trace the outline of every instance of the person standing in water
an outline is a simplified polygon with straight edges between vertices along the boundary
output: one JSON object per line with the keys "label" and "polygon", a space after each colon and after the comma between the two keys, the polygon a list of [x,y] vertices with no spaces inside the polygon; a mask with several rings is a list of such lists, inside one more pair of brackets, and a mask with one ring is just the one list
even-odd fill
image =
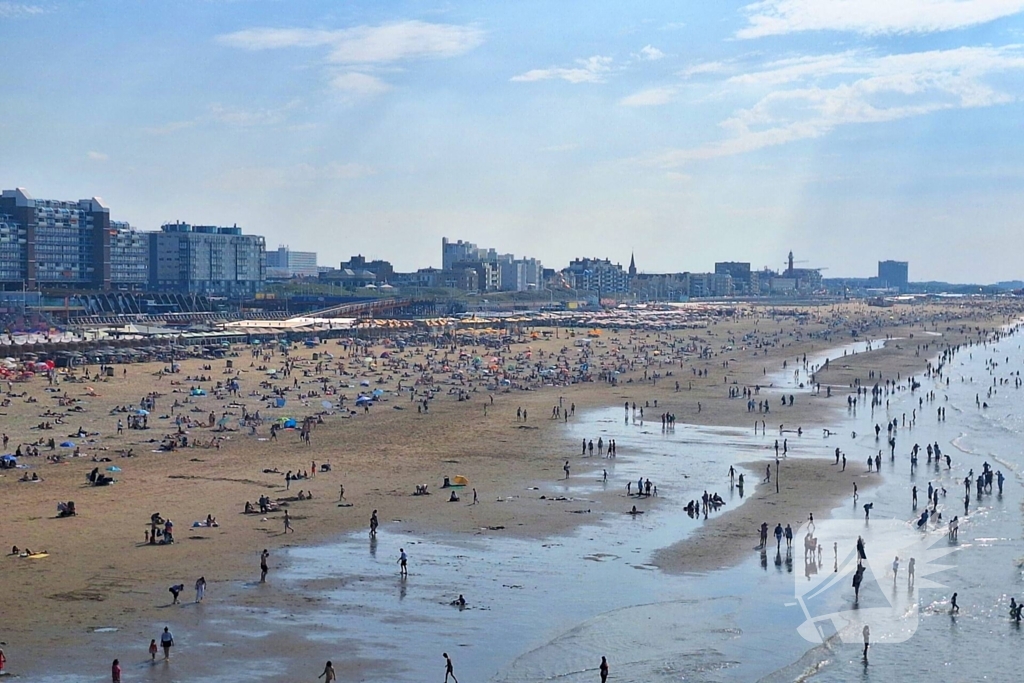
{"label": "person standing in water", "polygon": [[447,683],[450,676],[455,683],[459,683],[453,671],[453,663],[451,659],[446,652],[442,654],[446,662],[445,667],[446,671],[445,676],[445,683]]}
{"label": "person standing in water", "polygon": [[862,630],[864,642],[863,657],[866,663],[868,656],[868,651],[870,644],[870,630],[868,625],[865,625]]}
{"label": "person standing in water", "polygon": [[267,560],[268,562],[269,553],[267,549],[263,549],[260,558],[260,564],[261,574],[260,583],[265,583],[268,571],[268,567]]}
{"label": "person standing in water", "polygon": [[118,659],[114,659],[112,664],[111,671],[111,677],[112,683],[121,683],[121,678],[122,670]]}
{"label": "person standing in water", "polygon": [[959,614],[959,607],[957,601],[958,593],[954,592],[951,598],[951,614]]}
{"label": "person standing in water", "polygon": [[161,643],[164,653],[164,660],[169,660],[170,649],[174,644],[173,636],[169,630],[169,627],[165,627],[161,637]]}
{"label": "person standing in water", "polygon": [[400,576],[408,576],[407,565],[408,557],[406,553],[403,548],[400,548],[400,557],[398,561],[400,565]]}
{"label": "person standing in water", "polygon": [[599,666],[601,683],[606,683],[609,673],[609,666],[606,657],[602,655],[601,661],[600,668]]}
{"label": "person standing in water", "polygon": [[375,538],[376,536],[378,524],[377,511],[378,510],[374,509],[371,515],[369,526],[369,534],[371,538]]}
{"label": "person standing in water", "polygon": [[333,667],[332,661],[328,660],[326,663],[324,671],[317,678],[325,678],[325,683],[332,683],[337,680],[335,671]]}

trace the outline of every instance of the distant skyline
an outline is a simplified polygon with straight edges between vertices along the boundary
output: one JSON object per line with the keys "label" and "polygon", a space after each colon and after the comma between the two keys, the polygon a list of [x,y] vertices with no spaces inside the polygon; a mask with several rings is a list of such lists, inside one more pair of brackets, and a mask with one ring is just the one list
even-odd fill
{"label": "distant skyline", "polygon": [[873,276],[879,260],[909,260],[911,280],[986,283],[1024,278],[1020,257],[1024,243],[1024,105],[1024,0],[723,0],[711,3],[364,1],[193,0],[173,3],[0,1],[0,188],[24,187],[35,197],[65,199],[101,196],[116,218],[148,230],[173,221],[238,226],[296,250],[319,252],[321,264],[335,265],[355,254],[391,260],[399,271],[441,264],[440,238],[463,239],[562,268],[574,257],[597,255],[650,272],[710,271],[716,261],[745,261],[779,270],[789,250],[828,277]]}

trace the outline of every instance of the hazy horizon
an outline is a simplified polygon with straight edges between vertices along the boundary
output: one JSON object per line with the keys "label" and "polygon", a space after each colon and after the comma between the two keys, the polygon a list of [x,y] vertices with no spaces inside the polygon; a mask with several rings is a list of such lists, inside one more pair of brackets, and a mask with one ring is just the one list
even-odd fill
{"label": "hazy horizon", "polygon": [[355,254],[391,260],[399,271],[440,265],[440,238],[463,239],[562,268],[574,257],[607,257],[626,266],[632,253],[641,272],[710,271],[716,261],[750,261],[753,267],[781,268],[788,250],[827,277],[869,277],[880,259],[909,260],[911,279],[985,284],[1024,278],[1019,258],[1024,210],[1020,88],[1024,71],[1024,0],[773,0],[683,4],[433,2],[345,3],[210,0],[154,5],[102,0],[92,2],[0,2],[0,93],[0,188],[24,187],[34,197],[68,199],[102,196],[115,218],[149,230],[169,221],[237,225],[267,238],[267,246],[318,252],[321,265],[335,265]]}

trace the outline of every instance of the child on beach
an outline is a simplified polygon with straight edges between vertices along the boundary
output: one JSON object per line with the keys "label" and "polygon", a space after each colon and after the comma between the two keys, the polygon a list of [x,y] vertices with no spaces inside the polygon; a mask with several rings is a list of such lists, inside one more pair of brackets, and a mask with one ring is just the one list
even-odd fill
{"label": "child on beach", "polygon": [[158,650],[156,639],[152,639],[148,649],[149,653],[151,657],[151,661],[155,661]]}
{"label": "child on beach", "polygon": [[324,670],[317,679],[326,677],[325,678],[326,683],[331,683],[337,680],[335,672],[333,666],[332,661],[327,661]]}

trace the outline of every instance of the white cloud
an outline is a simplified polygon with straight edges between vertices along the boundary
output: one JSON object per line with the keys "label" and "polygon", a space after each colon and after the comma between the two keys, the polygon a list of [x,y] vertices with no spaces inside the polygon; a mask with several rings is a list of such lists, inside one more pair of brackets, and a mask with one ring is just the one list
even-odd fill
{"label": "white cloud", "polygon": [[660,30],[667,31],[678,30],[684,28],[687,24],[684,22],[670,22],[660,27]]}
{"label": "white cloud", "polygon": [[612,57],[594,56],[589,58],[576,60],[577,67],[568,68],[558,67],[531,70],[511,78],[512,82],[533,82],[546,80],[559,79],[575,84],[582,83],[604,83],[606,74],[611,70]]}
{"label": "white cloud", "polygon": [[388,91],[392,87],[382,80],[363,71],[370,67],[406,61],[455,57],[467,53],[484,42],[485,33],[476,27],[422,22],[413,20],[372,26],[363,25],[351,28],[334,30],[294,28],[252,28],[218,36],[217,41],[224,45],[250,51],[290,48],[320,48],[326,50],[325,62],[330,65],[355,67],[363,70],[343,72],[329,77],[330,88],[353,96],[368,97]]}
{"label": "white cloud", "polygon": [[647,61],[656,61],[662,59],[666,56],[664,52],[650,45],[647,45],[640,50],[637,56],[639,59]]}
{"label": "white cloud", "polygon": [[107,154],[95,151],[89,151],[87,154],[88,159],[95,161],[106,161],[110,158]]}
{"label": "white cloud", "polygon": [[47,10],[40,6],[14,2],[0,1],[0,18],[11,19],[24,18],[46,14]]}
{"label": "white cloud", "polygon": [[763,0],[746,6],[742,10],[747,14],[749,25],[736,33],[737,37],[747,39],[805,31],[828,30],[847,31],[871,35],[884,34],[925,33],[958,29],[985,23],[1024,11],[1024,0]]}
{"label": "white cloud", "polygon": [[296,47],[302,48],[329,47],[327,61],[337,64],[382,64],[415,59],[455,57],[472,50],[483,42],[484,32],[476,27],[429,23],[418,21],[406,21],[374,26],[362,26],[337,30],[270,28],[253,28],[219,36],[217,40],[222,44],[252,51]]}
{"label": "white cloud", "polygon": [[1024,71],[1024,48],[1013,45],[1003,47],[974,47],[880,56],[870,53],[850,52],[769,62],[759,71],[728,79],[726,87],[739,88],[759,98],[753,105],[736,111],[719,126],[731,135],[724,140],[693,149],[671,150],[649,160],[659,166],[672,167],[694,160],[716,158],[823,136],[840,126],[861,123],[877,123],[919,116],[943,110],[988,107],[1013,101],[1013,96],[988,84],[988,76],[1011,71]]}
{"label": "white cloud", "polygon": [[276,125],[284,122],[287,117],[287,112],[299,106],[298,100],[294,100],[281,107],[269,109],[257,109],[251,110],[217,104],[210,105],[209,117],[212,121],[235,127],[250,127]]}
{"label": "white cloud", "polygon": [[619,100],[619,104],[623,106],[635,107],[658,106],[666,104],[672,101],[676,93],[676,87],[666,86],[664,87],[657,87],[643,90],[625,97]]}
{"label": "white cloud", "polygon": [[353,95],[363,97],[373,96],[386,92],[391,89],[390,85],[375,76],[358,72],[345,72],[333,76],[330,81],[331,87],[336,90]]}
{"label": "white cloud", "polygon": [[684,78],[688,78],[699,75],[721,73],[726,71],[730,68],[725,62],[717,61],[712,62],[706,62],[695,64],[683,70],[679,75]]}

